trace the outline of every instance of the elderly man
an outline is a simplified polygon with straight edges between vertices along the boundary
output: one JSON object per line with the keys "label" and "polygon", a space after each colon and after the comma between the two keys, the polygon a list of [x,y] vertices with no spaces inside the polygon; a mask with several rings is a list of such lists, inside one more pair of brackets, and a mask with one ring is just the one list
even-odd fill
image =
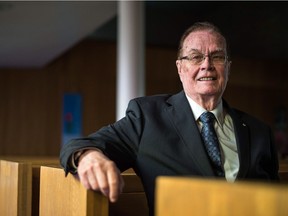
{"label": "elderly man", "polygon": [[224,178],[231,182],[243,179],[269,181],[278,181],[278,160],[270,128],[248,114],[231,108],[222,98],[228,80],[231,63],[228,56],[226,39],[216,26],[210,23],[203,22],[195,24],[185,31],[181,39],[176,64],[179,76],[184,90],[174,95],[160,95],[137,98],[130,101],[124,118],[110,125],[105,127],[85,138],[71,140],[61,149],[61,163],[66,172],[78,173],[81,182],[87,189],[98,190],[108,197],[111,202],[115,202],[120,194],[124,184],[120,172],[132,167],[142,181],[146,194],[150,211],[150,215],[154,215],[154,199],[155,179],[159,176],[194,176],[210,178]]}

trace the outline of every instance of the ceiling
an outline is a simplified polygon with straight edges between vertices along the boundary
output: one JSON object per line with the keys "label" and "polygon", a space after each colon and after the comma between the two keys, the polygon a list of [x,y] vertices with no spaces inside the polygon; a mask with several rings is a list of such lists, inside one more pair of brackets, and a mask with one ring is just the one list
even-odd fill
{"label": "ceiling", "polygon": [[43,67],[72,47],[81,40],[86,37],[117,14],[117,3],[112,1],[77,2],[53,1],[28,1],[30,2],[20,1],[17,2],[11,1],[0,2],[0,68],[8,68]]}
{"label": "ceiling", "polygon": [[[0,2],[0,68],[19,67],[43,67],[64,53],[82,40],[88,39],[117,41],[117,1],[77,1],[23,2],[12,2]],[[271,2],[253,1],[220,1],[145,1],[145,32],[146,44],[165,47],[177,48],[181,35],[186,28],[196,21],[210,21],[219,26],[228,39],[233,56],[240,56],[248,58],[257,58],[264,59],[271,58],[288,59],[288,30],[287,26],[288,16],[288,2],[282,1]]]}

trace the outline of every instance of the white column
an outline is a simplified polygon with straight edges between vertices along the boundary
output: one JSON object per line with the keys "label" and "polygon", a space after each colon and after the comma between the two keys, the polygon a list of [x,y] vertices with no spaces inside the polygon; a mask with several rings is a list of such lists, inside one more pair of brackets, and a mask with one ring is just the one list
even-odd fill
{"label": "white column", "polygon": [[117,68],[116,107],[116,116],[117,120],[118,120],[125,116],[125,113],[129,100],[136,97],[145,95],[145,91],[144,56],[144,1],[118,1],[118,21],[117,56]]}

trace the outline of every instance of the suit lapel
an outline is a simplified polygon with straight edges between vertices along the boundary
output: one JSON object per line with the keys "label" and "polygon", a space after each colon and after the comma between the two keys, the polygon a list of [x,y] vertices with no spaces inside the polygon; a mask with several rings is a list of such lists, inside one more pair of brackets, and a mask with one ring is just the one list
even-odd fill
{"label": "suit lapel", "polygon": [[200,172],[205,176],[214,176],[214,174],[207,155],[203,144],[200,135],[198,127],[196,123],[192,112],[186,97],[183,91],[173,96],[166,101],[172,106],[167,107],[167,111],[168,115],[178,134],[191,156],[191,161],[194,165],[196,164],[199,168]]}
{"label": "suit lapel", "polygon": [[250,149],[249,132],[249,128],[247,124],[242,120],[240,114],[234,110],[230,108],[229,107],[225,101],[225,107],[230,115],[233,121],[236,139],[240,168],[239,166],[239,171],[237,176],[237,180],[242,178],[246,175],[249,168],[250,160]]}

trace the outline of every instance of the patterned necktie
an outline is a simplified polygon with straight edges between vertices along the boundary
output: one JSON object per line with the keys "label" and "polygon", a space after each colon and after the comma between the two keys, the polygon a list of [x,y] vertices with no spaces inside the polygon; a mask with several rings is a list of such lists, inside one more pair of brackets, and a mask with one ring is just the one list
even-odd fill
{"label": "patterned necktie", "polygon": [[214,123],[215,117],[213,113],[209,112],[204,112],[200,117],[201,122],[203,123],[203,127],[202,128],[201,133],[206,149],[211,161],[215,171],[216,175],[219,176],[224,177],[224,172],[222,168],[221,157],[219,143],[214,127]]}

